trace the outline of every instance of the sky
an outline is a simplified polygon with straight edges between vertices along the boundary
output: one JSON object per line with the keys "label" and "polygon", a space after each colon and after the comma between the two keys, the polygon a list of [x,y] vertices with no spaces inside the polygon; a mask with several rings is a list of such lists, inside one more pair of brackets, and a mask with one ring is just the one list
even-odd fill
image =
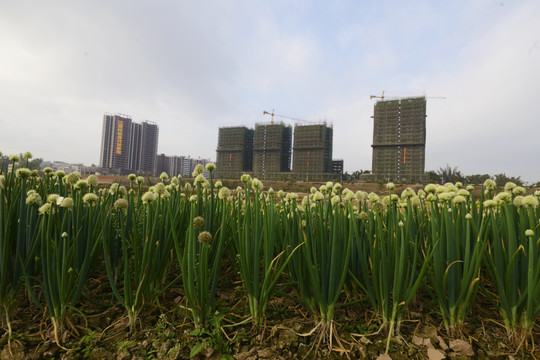
{"label": "sky", "polygon": [[134,121],[150,120],[159,124],[159,153],[216,159],[218,127],[244,125],[252,128],[256,122],[270,121],[263,110],[310,121],[328,121],[334,128],[333,159],[343,159],[346,172],[371,169],[374,95],[390,97],[427,96],[426,171],[448,166],[456,167],[464,174],[504,174],[535,183],[540,179],[540,1],[445,0],[437,1],[278,0],[148,1],[72,1],[8,0],[0,2],[0,150],[4,156],[29,151],[37,158],[98,165],[104,112],[130,115]]}

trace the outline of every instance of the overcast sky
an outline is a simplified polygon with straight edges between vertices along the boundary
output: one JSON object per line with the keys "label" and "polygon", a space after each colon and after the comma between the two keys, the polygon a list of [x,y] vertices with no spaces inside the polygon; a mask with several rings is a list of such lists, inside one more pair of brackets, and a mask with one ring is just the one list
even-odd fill
{"label": "overcast sky", "polygon": [[23,1],[7,0],[0,2],[0,151],[6,155],[27,151],[45,159],[98,165],[103,116],[105,112],[129,114],[135,121],[149,120],[160,124],[159,153],[216,159],[218,126],[252,125],[270,119],[261,113],[265,110],[305,120],[325,120],[334,126],[333,158],[344,158],[345,170],[371,169],[374,100],[369,95],[405,96],[427,95],[427,115],[426,171],[450,164],[466,174],[505,173],[533,183],[540,180],[540,1],[461,0],[435,1],[278,0],[176,1]]}

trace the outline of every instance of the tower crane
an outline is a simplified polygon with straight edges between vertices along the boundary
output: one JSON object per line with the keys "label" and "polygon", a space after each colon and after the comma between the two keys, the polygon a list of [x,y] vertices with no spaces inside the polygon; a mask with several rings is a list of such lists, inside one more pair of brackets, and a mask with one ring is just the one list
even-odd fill
{"label": "tower crane", "polygon": [[271,124],[275,123],[274,122],[274,108],[271,113],[263,110],[263,116],[266,115],[271,115]]}
{"label": "tower crane", "polygon": [[[263,115],[270,115],[271,117],[271,124],[274,124],[274,116],[287,119],[294,121],[298,123],[311,124],[315,124],[318,122],[304,120],[302,119],[292,117],[278,114],[275,114],[274,110],[273,108],[272,112],[263,111]],[[325,124],[327,123],[325,122],[324,122]]]}
{"label": "tower crane", "polygon": [[[378,99],[384,100],[386,97],[386,99],[397,100],[406,98],[411,97],[415,97],[413,96],[400,96],[402,97],[394,96],[391,97],[385,96],[385,91],[383,90],[381,96],[375,95],[370,95],[370,100],[375,98]],[[428,96],[424,96],[424,98],[429,99],[446,99],[446,97]]]}
{"label": "tower crane", "polygon": [[379,99],[384,100],[385,96],[384,95],[385,91],[383,89],[382,94],[381,96],[374,95],[370,95],[370,100],[374,98],[381,98]]}

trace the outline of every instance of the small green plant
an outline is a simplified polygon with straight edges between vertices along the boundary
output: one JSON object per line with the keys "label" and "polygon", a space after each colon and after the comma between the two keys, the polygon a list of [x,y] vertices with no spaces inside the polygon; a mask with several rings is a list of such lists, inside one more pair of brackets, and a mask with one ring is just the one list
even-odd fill
{"label": "small green plant", "polygon": [[84,335],[83,335],[79,341],[78,346],[79,350],[83,356],[88,357],[89,357],[92,352],[97,339],[97,333],[92,330],[88,330],[88,332]]}
{"label": "small green plant", "polygon": [[122,340],[124,341],[119,341],[117,345],[117,354],[120,355],[128,355],[130,354],[130,350],[129,350],[134,343],[135,345],[136,340]]}
{"label": "small green plant", "polygon": [[379,324],[375,323],[359,323],[351,327],[351,330],[360,335],[367,335],[371,334],[376,333],[378,332],[380,328]]}
{"label": "small green plant", "polygon": [[223,332],[222,325],[223,315],[217,312],[209,319],[209,326],[202,328],[197,328],[191,331],[189,334],[193,339],[194,344],[191,348],[190,353],[190,358],[192,358],[199,354],[203,354],[207,351],[211,351],[219,353],[222,359],[229,359],[228,355],[232,352],[234,344],[239,338],[237,336],[233,342],[223,336]]}
{"label": "small green plant", "polygon": [[[175,336],[175,332],[171,328],[168,320],[166,314],[161,314],[155,326],[151,329],[145,331],[145,336],[151,343],[151,345],[144,349],[144,359],[161,359],[166,357],[168,352],[171,351],[175,352],[179,351],[178,342]],[[162,347],[166,342],[169,346]],[[173,346],[176,350],[170,350]]]}

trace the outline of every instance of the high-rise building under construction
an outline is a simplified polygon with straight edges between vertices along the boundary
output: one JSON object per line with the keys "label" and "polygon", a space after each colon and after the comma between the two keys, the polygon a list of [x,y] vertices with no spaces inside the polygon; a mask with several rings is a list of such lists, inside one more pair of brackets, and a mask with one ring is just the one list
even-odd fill
{"label": "high-rise building under construction", "polygon": [[[261,179],[283,179],[314,180],[319,181],[334,178],[336,175],[332,160],[333,136],[333,126],[328,126],[326,122],[314,123],[310,122],[296,123],[294,130],[294,148],[293,144],[293,127],[282,122],[274,122],[273,117],[271,122],[257,123],[254,130],[243,126],[233,127],[224,127],[219,129],[218,137],[216,175],[223,178],[237,178],[243,173],[249,173],[254,177]],[[338,173],[342,173],[343,167],[343,161],[341,161]],[[281,117],[288,117],[279,115],[274,115]],[[297,121],[298,119],[288,118]]]}
{"label": "high-rise building under construction", "polygon": [[159,128],[157,124],[149,121],[144,121],[141,123],[135,123],[129,116],[120,114],[104,114],[100,155],[100,167],[112,169],[120,173],[129,172],[137,172],[151,174],[156,173]]}
{"label": "high-rise building under construction", "polygon": [[326,174],[332,173],[332,157],[333,135],[333,128],[326,125],[326,123],[305,125],[299,124],[295,125],[294,132],[293,159],[293,172],[299,179],[322,180]]}
{"label": "high-rise building under construction", "polygon": [[420,181],[424,179],[426,132],[426,97],[414,97],[391,100],[382,100],[375,103],[374,112],[372,172],[370,178],[374,180],[411,181]]}
{"label": "high-rise building under construction", "polygon": [[253,149],[254,131],[243,126],[237,127],[224,127],[219,129],[218,140],[216,166],[216,175],[225,178],[238,178],[243,172],[252,172],[253,154]]}
{"label": "high-rise building under construction", "polygon": [[256,123],[254,134],[253,155],[253,172],[254,176],[263,179],[279,178],[279,173],[290,172],[291,161],[292,127],[283,123]]}

